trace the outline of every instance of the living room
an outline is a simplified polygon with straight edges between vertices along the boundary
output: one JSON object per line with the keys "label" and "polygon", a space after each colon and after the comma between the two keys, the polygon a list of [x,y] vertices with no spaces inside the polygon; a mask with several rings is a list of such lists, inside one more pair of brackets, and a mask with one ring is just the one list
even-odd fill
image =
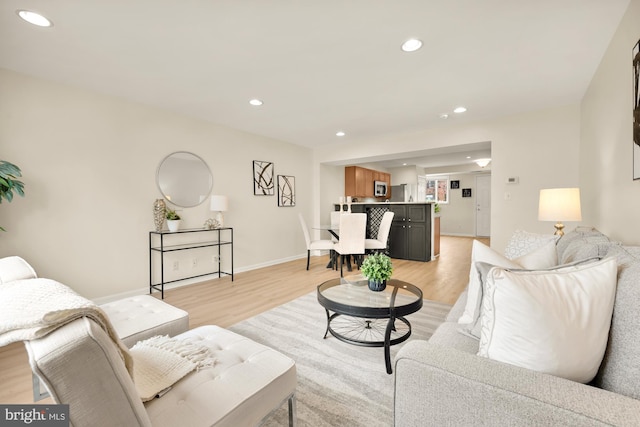
{"label": "living room", "polygon": [[[526,110],[504,105],[504,115],[459,123],[451,122],[423,129],[310,148],[171,111],[170,104],[177,96],[162,101],[158,107],[85,88],[80,75],[78,85],[13,70],[12,64],[0,61],[0,144],[3,158],[21,167],[26,195],[3,205],[1,226],[7,230],[0,241],[0,256],[18,255],[29,261],[42,277],[50,277],[69,285],[87,298],[103,301],[145,292],[148,282],[148,232],[153,229],[152,203],[160,196],[155,180],[157,167],[164,157],[174,151],[190,151],[205,159],[213,174],[213,194],[228,195],[229,205],[224,224],[234,228],[234,265],[237,273],[305,257],[304,239],[296,218],[299,212],[315,225],[326,221],[327,209],[343,193],[344,166],[391,155],[490,141],[492,149],[492,189],[491,246],[501,252],[515,229],[548,234],[554,224],[537,220],[538,193],[541,188],[580,187],[582,198],[582,225],[594,226],[613,239],[640,245],[640,230],[631,226],[640,211],[637,182],[633,180],[632,93],[631,52],[640,37],[640,0],[614,2],[623,11],[608,40],[602,40],[601,61],[593,65],[592,77],[581,94],[556,100],[555,105]],[[253,194],[252,163],[255,159],[274,162],[276,175],[295,176],[296,208],[278,207],[275,196],[257,196]],[[207,204],[180,210],[184,228],[199,227],[213,215]],[[16,7],[3,3],[1,39],[17,41],[9,30],[23,23],[13,23]],[[560,58],[559,70],[572,67],[570,59]],[[519,176],[519,185],[507,187],[507,177]],[[139,85],[163,85],[140,76]],[[259,110],[249,110],[249,115],[260,116]],[[567,230],[579,224],[567,223]],[[502,196],[509,190],[510,201]],[[107,69],[118,64],[102,64]]]}

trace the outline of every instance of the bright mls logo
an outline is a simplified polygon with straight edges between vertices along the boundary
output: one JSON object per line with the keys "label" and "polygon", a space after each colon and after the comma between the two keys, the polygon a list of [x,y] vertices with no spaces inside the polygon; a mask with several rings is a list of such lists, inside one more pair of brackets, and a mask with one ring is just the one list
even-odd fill
{"label": "bright mls logo", "polygon": [[27,426],[56,427],[69,427],[69,405],[35,405],[0,405],[0,427]]}

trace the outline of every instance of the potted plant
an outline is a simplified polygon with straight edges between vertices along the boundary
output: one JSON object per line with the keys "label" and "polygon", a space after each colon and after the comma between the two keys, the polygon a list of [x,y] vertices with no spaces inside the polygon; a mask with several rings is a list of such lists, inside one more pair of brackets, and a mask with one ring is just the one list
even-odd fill
{"label": "potted plant", "polygon": [[391,260],[388,256],[382,253],[376,253],[366,257],[362,263],[361,268],[360,267],[363,276],[368,279],[369,288],[373,291],[381,291],[385,289],[387,280],[390,279],[393,271]]}
{"label": "potted plant", "polygon": [[[16,179],[22,176],[20,168],[13,164],[4,160],[0,160],[0,204],[3,198],[7,200],[7,202],[11,202],[14,196],[14,192],[22,197],[24,196],[24,183]],[[1,226],[0,230],[5,231]]]}
{"label": "potted plant", "polygon": [[169,231],[174,232],[178,231],[181,218],[176,212],[175,210],[167,209],[166,208],[165,218],[166,216],[167,223],[169,230]]}

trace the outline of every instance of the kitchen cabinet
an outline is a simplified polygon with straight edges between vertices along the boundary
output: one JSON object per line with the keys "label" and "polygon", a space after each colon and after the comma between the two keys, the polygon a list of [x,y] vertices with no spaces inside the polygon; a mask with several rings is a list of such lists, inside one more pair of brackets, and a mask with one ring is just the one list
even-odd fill
{"label": "kitchen cabinet", "polygon": [[391,176],[387,173],[357,166],[347,166],[345,169],[345,195],[348,196],[366,198],[374,198],[374,181],[383,181],[387,183],[388,193],[386,198],[390,197]]}
{"label": "kitchen cabinet", "polygon": [[389,252],[391,257],[395,258],[422,261],[431,261],[431,204],[392,204],[388,208],[395,213],[390,232]]}
{"label": "kitchen cabinet", "polygon": [[[395,212],[389,236],[389,244],[388,255],[393,258],[421,261],[430,261],[435,258],[436,250],[432,245],[432,232],[433,220],[439,221],[439,217],[432,218],[432,203],[393,203],[376,202],[372,203],[356,203],[351,205],[351,213],[367,213],[367,238],[375,238],[383,215],[387,211]],[[334,203],[334,210],[339,211],[342,206]],[[437,235],[433,240],[439,239],[439,225],[437,230],[433,230]]]}

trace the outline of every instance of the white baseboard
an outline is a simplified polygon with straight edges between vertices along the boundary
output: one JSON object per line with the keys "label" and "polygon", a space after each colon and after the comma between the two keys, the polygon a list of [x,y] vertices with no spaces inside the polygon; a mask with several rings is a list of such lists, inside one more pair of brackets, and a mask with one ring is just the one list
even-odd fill
{"label": "white baseboard", "polygon": [[441,231],[441,236],[461,237],[478,237],[472,234],[460,233],[452,233],[446,232],[448,233],[442,233]]}

